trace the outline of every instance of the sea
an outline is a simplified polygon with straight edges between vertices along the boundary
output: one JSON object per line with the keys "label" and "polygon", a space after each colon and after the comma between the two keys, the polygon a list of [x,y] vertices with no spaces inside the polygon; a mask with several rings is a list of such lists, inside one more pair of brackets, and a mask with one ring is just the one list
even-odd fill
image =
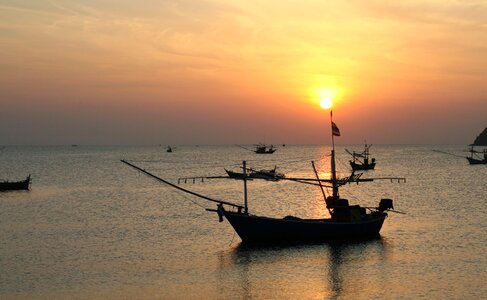
{"label": "sea", "polygon": [[[216,213],[204,210],[217,208],[215,204],[178,191],[122,163],[124,159],[162,178],[189,190],[220,200],[244,204],[243,181],[226,179],[201,179],[210,176],[225,176],[224,168],[239,171],[243,161],[254,170],[275,168],[289,177],[316,177],[310,162],[315,161],[320,178],[330,176],[330,145],[281,145],[273,155],[259,155],[235,146],[173,146],[174,153],[167,153],[164,146],[70,146],[5,146],[0,151],[0,177],[4,180],[21,180],[31,173],[32,181],[30,191],[0,192],[0,299],[487,299],[487,165],[470,165],[464,157],[468,154],[464,145],[373,145],[370,151],[377,162],[376,170],[363,172],[362,178],[406,178],[405,182],[387,179],[348,184],[341,188],[340,195],[352,204],[376,207],[382,197],[394,199],[394,210],[402,213],[389,213],[378,239],[328,242],[308,244],[251,246],[243,244],[227,221],[219,222]],[[253,180],[248,182],[248,206],[251,214],[279,217],[321,218],[329,216],[319,187],[284,180],[278,181]],[[336,147],[339,176],[350,176],[348,150],[363,151],[363,145],[340,145]],[[431,150],[438,150],[458,155],[449,155]]]}

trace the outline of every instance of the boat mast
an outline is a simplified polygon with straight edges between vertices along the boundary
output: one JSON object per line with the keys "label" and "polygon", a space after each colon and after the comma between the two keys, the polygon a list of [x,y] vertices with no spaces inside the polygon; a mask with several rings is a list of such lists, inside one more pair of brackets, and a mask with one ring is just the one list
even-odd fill
{"label": "boat mast", "polygon": [[244,190],[244,213],[247,214],[248,214],[248,209],[247,192],[247,179],[246,166],[246,162],[244,159],[243,164],[243,172]]}
{"label": "boat mast", "polygon": [[333,195],[333,199],[338,199],[338,188],[336,176],[336,171],[335,152],[334,140],[333,127],[332,114],[332,110],[330,110],[330,119],[331,125],[332,141],[331,160],[332,183]]}

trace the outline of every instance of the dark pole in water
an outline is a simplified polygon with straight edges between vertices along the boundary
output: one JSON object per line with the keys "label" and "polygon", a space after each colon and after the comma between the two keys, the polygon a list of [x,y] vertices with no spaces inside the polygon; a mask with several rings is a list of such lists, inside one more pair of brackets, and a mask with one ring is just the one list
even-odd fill
{"label": "dark pole in water", "polygon": [[244,190],[244,210],[245,214],[248,214],[248,209],[247,192],[247,179],[246,166],[246,162],[244,159],[243,164],[243,172]]}

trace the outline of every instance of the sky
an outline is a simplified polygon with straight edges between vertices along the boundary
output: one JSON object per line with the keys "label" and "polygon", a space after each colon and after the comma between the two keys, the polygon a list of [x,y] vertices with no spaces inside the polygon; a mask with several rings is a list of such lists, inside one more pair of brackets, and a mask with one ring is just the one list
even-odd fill
{"label": "sky", "polygon": [[343,133],[337,142],[345,144],[361,143],[365,140],[374,144],[470,144],[487,125],[487,2],[466,0],[384,1],[377,0],[365,1],[304,0],[296,1],[200,0],[165,1],[99,0],[0,0],[0,145],[119,144],[147,145],[284,143],[289,144],[322,144],[330,142],[329,111],[319,108],[321,98],[333,98],[333,119]]}

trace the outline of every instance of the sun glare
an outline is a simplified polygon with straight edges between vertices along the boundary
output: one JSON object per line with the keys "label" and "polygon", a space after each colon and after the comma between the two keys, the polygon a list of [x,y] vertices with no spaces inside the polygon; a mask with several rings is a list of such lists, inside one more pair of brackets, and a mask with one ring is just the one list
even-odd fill
{"label": "sun glare", "polygon": [[319,107],[323,109],[330,109],[340,101],[343,96],[343,92],[341,88],[337,86],[323,86],[319,87],[309,88],[309,97],[310,101],[314,107],[317,107],[317,104],[319,104]]}
{"label": "sun glare", "polygon": [[326,109],[327,109],[331,108],[332,104],[332,100],[329,98],[323,98],[322,100],[321,98],[320,104],[321,108]]}

